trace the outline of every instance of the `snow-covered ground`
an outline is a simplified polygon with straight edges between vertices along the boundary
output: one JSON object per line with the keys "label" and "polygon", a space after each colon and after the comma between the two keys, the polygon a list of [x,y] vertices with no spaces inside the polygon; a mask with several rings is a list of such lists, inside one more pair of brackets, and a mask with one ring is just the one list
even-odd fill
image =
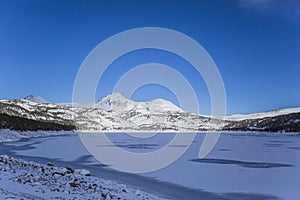
{"label": "snow-covered ground", "polygon": [[69,167],[56,167],[49,163],[47,165],[43,165],[31,162],[28,162],[10,157],[3,154],[0,158],[0,199],[130,199],[134,200],[143,199],[159,199],[159,198],[136,189],[128,188],[126,185],[107,180],[102,179],[91,176],[90,171],[83,169],[73,169]]}

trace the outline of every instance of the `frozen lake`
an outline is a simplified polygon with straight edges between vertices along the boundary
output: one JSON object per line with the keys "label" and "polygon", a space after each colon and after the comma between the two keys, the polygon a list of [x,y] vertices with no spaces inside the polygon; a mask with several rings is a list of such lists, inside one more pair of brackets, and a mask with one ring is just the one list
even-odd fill
{"label": "frozen lake", "polygon": [[[158,195],[166,197],[181,199],[185,197],[189,199],[198,199],[202,197],[213,199],[246,199],[277,199],[298,200],[300,196],[300,137],[295,135],[282,135],[254,133],[223,133],[213,151],[204,159],[198,159],[198,153],[204,137],[204,133],[198,133],[190,148],[176,162],[169,166],[160,170],[154,172],[141,174],[133,174],[118,172],[100,163],[91,156],[80,141],[79,137],[75,135],[69,136],[59,136],[42,138],[26,139],[17,142],[5,143],[0,144],[0,153],[9,155],[31,161],[31,160],[43,163],[51,162],[57,165],[69,166],[89,169],[94,175],[105,178],[119,181]],[[155,136],[146,139],[133,137],[120,133],[109,133],[108,136],[117,146],[126,150],[139,153],[153,151],[160,148],[166,144],[174,137],[175,133],[161,133]],[[184,145],[177,145],[169,148],[184,148]],[[101,148],[107,148],[104,144],[97,146],[101,152]]]}

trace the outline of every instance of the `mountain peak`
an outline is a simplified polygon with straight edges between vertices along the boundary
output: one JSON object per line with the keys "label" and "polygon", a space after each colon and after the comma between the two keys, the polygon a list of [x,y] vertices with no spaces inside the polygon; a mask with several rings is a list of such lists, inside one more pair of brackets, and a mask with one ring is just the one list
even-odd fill
{"label": "mountain peak", "polygon": [[128,100],[128,99],[124,97],[121,93],[117,92],[115,92],[113,93],[108,95],[103,98],[117,99],[119,99]]}
{"label": "mountain peak", "polygon": [[128,99],[121,94],[122,93],[116,92],[108,95],[107,95],[104,97],[98,100],[97,103],[98,104],[102,102],[121,102],[119,103],[124,102],[130,101],[132,100]]}
{"label": "mountain peak", "polygon": [[146,110],[151,112],[172,111],[176,111],[174,112],[183,111],[171,102],[164,99],[155,99],[151,101],[147,102],[136,102],[126,98],[120,93],[113,93],[111,94],[106,96],[101,99],[96,103],[96,107],[108,111],[112,111],[123,112],[130,111],[134,110],[142,112],[142,110]]}
{"label": "mountain peak", "polygon": [[106,96],[97,101],[96,106],[97,107],[107,111],[114,110],[126,109],[128,106],[128,105],[132,103],[132,101],[126,98],[120,93],[116,92],[117,93],[113,93]]}
{"label": "mountain peak", "polygon": [[29,95],[22,99],[29,101],[37,103],[48,103],[46,100],[39,96],[30,94],[31,95]]}

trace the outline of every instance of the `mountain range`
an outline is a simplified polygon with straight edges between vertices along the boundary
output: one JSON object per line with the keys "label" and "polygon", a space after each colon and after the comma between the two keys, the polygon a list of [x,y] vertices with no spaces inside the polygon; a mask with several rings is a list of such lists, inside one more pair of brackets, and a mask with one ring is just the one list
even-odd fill
{"label": "mountain range", "polygon": [[108,132],[112,131],[179,131],[183,132],[221,130],[230,131],[253,131],[276,132],[300,132],[300,108],[291,108],[247,115],[237,115],[221,117],[217,116],[204,116],[186,112],[170,102],[163,99],[157,99],[147,102],[136,102],[124,97],[119,93],[114,93],[99,100],[95,103],[90,105],[85,105],[57,104],[51,103],[38,96],[30,95],[22,99],[10,100],[0,100],[0,129],[8,129],[25,131],[28,130],[34,131],[41,130],[69,130],[92,131],[104,131]]}

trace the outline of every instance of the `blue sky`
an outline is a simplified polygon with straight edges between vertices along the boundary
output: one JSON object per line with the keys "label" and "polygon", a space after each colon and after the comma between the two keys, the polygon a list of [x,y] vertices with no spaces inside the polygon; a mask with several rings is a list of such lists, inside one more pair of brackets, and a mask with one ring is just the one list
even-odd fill
{"label": "blue sky", "polygon": [[[115,34],[129,29],[149,26],[170,28],[181,32],[193,38],[205,48],[217,65],[224,81],[227,97],[227,114],[240,113],[247,113],[300,106],[300,95],[299,91],[300,81],[300,4],[295,0],[273,0],[187,1],[140,1],[136,0],[122,1],[15,1],[2,0],[0,6],[0,99],[7,99],[21,98],[29,94],[39,95],[52,102],[70,102],[72,98],[72,90],[77,71],[87,54],[100,42]],[[97,93],[97,99],[111,92],[114,84],[120,77],[134,66],[150,62],[156,62],[166,64],[173,67],[185,76],[195,88],[200,104],[201,114],[210,114],[210,97],[203,80],[195,72],[189,64],[175,55],[156,50],[140,50],[121,57],[113,63],[99,83]],[[137,90],[133,96],[134,100],[142,101],[160,97],[165,98],[177,103],[175,96],[168,89],[155,85],[148,85]]]}

